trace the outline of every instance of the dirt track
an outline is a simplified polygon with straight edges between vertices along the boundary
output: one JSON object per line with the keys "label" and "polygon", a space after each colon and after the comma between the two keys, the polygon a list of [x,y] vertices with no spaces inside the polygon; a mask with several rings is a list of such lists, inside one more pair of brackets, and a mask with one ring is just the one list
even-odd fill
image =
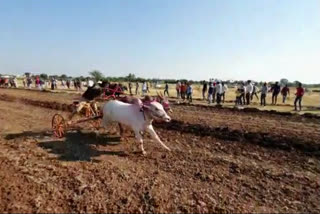
{"label": "dirt track", "polygon": [[[320,212],[318,200],[320,196],[319,166],[320,150],[318,140],[320,136],[319,119],[254,112],[234,111],[223,109],[178,105],[174,106],[173,122],[169,124],[156,124],[156,130],[162,139],[173,151],[169,154],[157,144],[146,139],[145,148],[148,153],[146,157],[140,155],[133,137],[129,137],[129,142],[119,142],[115,127],[108,136],[102,132],[98,137],[94,132],[85,129],[81,132],[69,132],[64,140],[51,139],[50,126],[51,118],[56,112],[67,116],[68,106],[74,96],[25,91],[18,93],[4,89],[0,94],[5,101],[0,101],[0,181],[0,212],[270,212]],[[48,108],[51,102],[66,103],[61,111]],[[36,99],[43,103],[47,102],[48,106],[36,107],[36,102],[29,102]]]}

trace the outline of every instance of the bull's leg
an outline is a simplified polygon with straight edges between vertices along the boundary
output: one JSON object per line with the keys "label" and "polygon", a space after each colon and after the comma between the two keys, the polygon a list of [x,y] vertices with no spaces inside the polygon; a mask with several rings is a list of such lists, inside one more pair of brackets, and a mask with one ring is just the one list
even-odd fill
{"label": "bull's leg", "polygon": [[124,132],[122,125],[119,123],[118,123],[120,131],[120,136],[122,136]]}
{"label": "bull's leg", "polygon": [[140,133],[139,134],[139,130],[135,130],[134,133],[135,131],[135,136],[137,140],[140,144],[140,147],[143,155],[146,155],[146,151],[144,150],[143,143],[143,139]]}
{"label": "bull's leg", "polygon": [[162,145],[163,147],[169,151],[171,151],[170,148],[167,147],[160,139],[154,130],[152,125],[148,125],[150,126],[147,126],[146,131],[151,135],[152,139],[156,141]]}
{"label": "bull's leg", "polygon": [[123,141],[123,140],[128,141],[127,137],[125,135],[123,126],[119,123],[118,123],[120,131],[120,140]]}

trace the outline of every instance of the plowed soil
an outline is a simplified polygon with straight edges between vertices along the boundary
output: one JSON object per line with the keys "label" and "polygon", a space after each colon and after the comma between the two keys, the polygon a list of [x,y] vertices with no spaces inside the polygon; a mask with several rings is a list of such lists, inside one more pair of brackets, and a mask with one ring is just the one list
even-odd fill
{"label": "plowed soil", "polygon": [[4,90],[0,89],[0,213],[13,212],[17,213],[42,212],[58,213],[65,212],[100,212],[143,213],[152,212],[169,213],[186,212],[193,213],[232,212],[240,213],[257,212],[272,213],[276,212],[297,213],[305,212],[320,213],[320,141],[320,119],[289,114],[285,115],[268,112],[235,110],[184,105],[173,105],[172,122],[165,124],[154,124],[156,131],[172,152],[168,152],[146,135],[145,142],[146,156],[142,156],[131,132],[127,130],[128,141],[120,141],[116,125],[107,130],[95,131],[89,122],[78,125],[78,130],[70,130],[63,139],[52,138],[51,117],[58,112],[66,118],[70,113],[72,101],[77,95],[50,93],[32,92],[21,90]]}

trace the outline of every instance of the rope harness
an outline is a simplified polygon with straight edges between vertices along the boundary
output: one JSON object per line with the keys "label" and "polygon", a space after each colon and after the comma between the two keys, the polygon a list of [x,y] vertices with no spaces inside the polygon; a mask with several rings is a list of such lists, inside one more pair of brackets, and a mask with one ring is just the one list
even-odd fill
{"label": "rope harness", "polygon": [[144,120],[146,120],[145,112],[146,108],[147,110],[148,108],[152,102],[157,102],[154,100],[152,101],[147,101],[143,102],[141,106],[140,107],[140,112],[144,113],[143,114]]}

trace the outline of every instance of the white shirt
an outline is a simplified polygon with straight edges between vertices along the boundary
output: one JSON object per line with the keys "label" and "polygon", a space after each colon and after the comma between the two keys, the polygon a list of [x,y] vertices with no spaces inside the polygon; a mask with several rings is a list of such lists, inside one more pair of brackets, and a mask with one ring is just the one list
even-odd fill
{"label": "white shirt", "polygon": [[147,90],[147,86],[146,83],[143,83],[142,90]]}
{"label": "white shirt", "polygon": [[179,81],[176,85],[176,89],[179,90],[180,90],[181,84]]}
{"label": "white shirt", "polygon": [[88,83],[88,87],[92,87],[94,84],[93,80],[89,80]]}
{"label": "white shirt", "polygon": [[228,88],[227,85],[224,85],[222,89],[224,93],[225,92],[229,89]]}
{"label": "white shirt", "polygon": [[218,94],[222,94],[223,92],[223,88],[221,83],[220,83],[216,85],[216,89]]}
{"label": "white shirt", "polygon": [[249,84],[247,84],[245,88],[246,88],[246,93],[248,93],[252,94],[253,90],[253,86],[250,82]]}

